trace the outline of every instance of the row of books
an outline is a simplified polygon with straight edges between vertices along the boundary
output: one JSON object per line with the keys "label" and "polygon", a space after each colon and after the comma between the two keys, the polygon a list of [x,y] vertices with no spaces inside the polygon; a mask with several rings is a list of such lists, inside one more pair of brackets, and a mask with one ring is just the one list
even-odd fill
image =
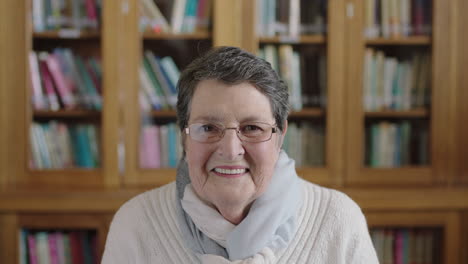
{"label": "row of books", "polygon": [[31,97],[34,110],[51,110],[55,111],[61,109],[88,109],[101,110],[102,106],[102,90],[101,86],[102,74],[102,67],[99,59],[95,57],[84,58],[74,53],[71,49],[65,48],[55,48],[52,52],[40,51],[42,52],[31,51],[29,54],[29,61],[31,80]]}
{"label": "row of books", "polygon": [[180,131],[175,123],[170,123],[165,125],[161,125],[147,124],[142,126],[140,140],[140,168],[150,169],[163,168],[175,168],[177,165],[182,154]]}
{"label": "row of books", "polygon": [[414,54],[411,59],[399,59],[395,57],[387,56],[383,51],[367,48],[365,52],[363,78],[363,88],[364,110],[369,111],[394,110],[407,110],[424,107],[429,104],[430,98],[431,60],[429,55],[420,53]]}
{"label": "row of books", "polygon": [[406,120],[399,122],[394,122],[384,121],[373,123],[367,127],[366,136],[366,163],[371,167],[387,167],[391,168],[417,164],[422,165],[428,163],[428,155],[429,151],[428,147],[429,141],[427,128],[420,124],[412,123]]}
{"label": "row of books", "polygon": [[398,228],[393,229],[389,228],[378,228],[370,230],[371,237],[379,259],[379,263],[386,264],[427,264],[440,263],[440,258],[433,252],[437,252],[436,247],[441,245],[438,240],[438,234],[436,229]]}
{"label": "row of books", "polygon": [[405,37],[413,35],[430,35],[431,30],[432,10],[432,0],[365,0],[365,36],[368,38],[374,38],[379,37],[390,38]]}
{"label": "row of books", "polygon": [[[266,45],[259,49],[258,56],[264,59],[270,63],[272,67],[280,76],[287,85],[289,90],[289,102],[293,110],[298,111],[304,107],[313,106],[326,106],[327,85],[326,78],[326,56],[319,52],[303,52],[294,49],[292,45],[285,44],[280,46],[270,45]],[[304,81],[303,77],[307,78]]]}
{"label": "row of books", "polygon": [[164,57],[155,56],[152,51],[145,51],[142,63],[139,73],[140,77],[141,87],[139,94],[140,104],[143,111],[167,109],[175,109],[177,101],[177,91],[176,86],[180,75],[180,71],[172,58],[168,56]]}
{"label": "row of books", "polygon": [[309,122],[300,122],[302,123],[289,122],[288,129],[283,144],[283,148],[290,157],[295,160],[296,167],[319,166],[325,166],[325,133],[323,125],[314,125]]}
{"label": "row of books", "polygon": [[326,29],[327,0],[310,1],[304,0],[257,0],[257,31],[259,36],[264,37],[272,37],[278,35],[293,39],[302,34],[321,34],[325,33]]}
{"label": "row of books", "polygon": [[19,264],[98,264],[97,243],[96,232],[92,230],[84,230],[62,231],[54,230],[50,231],[46,230],[40,230],[22,229],[19,234],[20,242]]}
{"label": "row of books", "polygon": [[89,124],[83,124],[69,125],[55,121],[50,121],[47,123],[41,123],[33,122],[30,127],[31,161],[31,169],[54,169],[77,168],[96,168],[100,166],[101,159],[100,156],[100,139],[99,130],[96,126]]}
{"label": "row of books", "polygon": [[182,33],[192,33],[196,31],[207,31],[210,25],[210,20],[213,1],[211,0],[184,0],[162,1],[144,0],[140,0],[140,9],[141,13],[140,20],[140,31],[151,31],[157,33],[162,33],[160,32],[177,34]]}
{"label": "row of books", "polygon": [[267,45],[263,48],[259,50],[259,56],[269,62],[274,70],[279,74],[288,87],[289,91],[289,101],[292,109],[297,111],[302,109],[303,106],[301,97],[302,95],[301,66],[299,53],[293,49],[292,45],[279,45],[278,47],[271,45]]}
{"label": "row of books", "polygon": [[95,30],[99,28],[101,9],[102,5],[101,0],[76,0],[72,1],[56,0],[32,0],[32,16],[33,28],[35,32],[41,32],[53,30],[69,29],[82,30]]}

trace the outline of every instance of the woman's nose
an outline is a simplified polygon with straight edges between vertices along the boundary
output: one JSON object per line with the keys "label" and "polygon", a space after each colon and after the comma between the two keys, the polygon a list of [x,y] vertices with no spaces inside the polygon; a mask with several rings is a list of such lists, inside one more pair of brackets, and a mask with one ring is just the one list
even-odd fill
{"label": "woman's nose", "polygon": [[224,136],[219,142],[219,143],[217,151],[219,155],[228,160],[234,160],[237,158],[242,156],[245,152],[245,150],[241,140],[239,138],[236,130],[234,129],[226,129],[225,132]]}

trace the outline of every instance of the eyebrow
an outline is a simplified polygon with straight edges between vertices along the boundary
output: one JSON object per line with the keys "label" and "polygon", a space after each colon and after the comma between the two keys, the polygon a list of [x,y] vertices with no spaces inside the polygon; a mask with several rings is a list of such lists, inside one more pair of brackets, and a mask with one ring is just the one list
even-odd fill
{"label": "eyebrow", "polygon": [[[194,119],[193,122],[199,122],[203,121],[205,122],[222,123],[225,119],[220,117],[214,116],[209,115],[211,116],[205,115],[207,116],[200,116]],[[252,122],[258,122],[269,123],[271,122],[264,120],[266,119],[260,118],[261,117],[254,115],[250,115],[252,116],[247,116],[247,117],[242,119],[239,123]],[[273,120],[273,124],[275,121],[276,120]]]}

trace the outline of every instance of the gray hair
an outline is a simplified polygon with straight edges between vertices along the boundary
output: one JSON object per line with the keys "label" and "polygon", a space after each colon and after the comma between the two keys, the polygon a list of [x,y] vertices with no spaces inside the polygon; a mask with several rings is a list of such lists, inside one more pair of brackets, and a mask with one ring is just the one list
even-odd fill
{"label": "gray hair", "polygon": [[289,109],[288,98],[288,90],[287,86],[279,77],[268,62],[254,55],[236,47],[218,47],[212,49],[196,59],[187,66],[181,74],[180,78],[177,85],[178,92],[177,111],[177,116],[178,124],[181,130],[187,127],[190,116],[190,109],[192,97],[199,82],[205,80],[215,80],[232,85],[246,82],[254,86],[269,99],[275,121],[278,128],[283,131],[283,126],[288,116]]}

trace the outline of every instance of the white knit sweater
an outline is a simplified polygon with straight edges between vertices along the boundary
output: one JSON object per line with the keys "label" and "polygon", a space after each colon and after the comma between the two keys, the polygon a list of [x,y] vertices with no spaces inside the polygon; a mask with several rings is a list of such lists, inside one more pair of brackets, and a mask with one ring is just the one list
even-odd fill
{"label": "white knit sweater", "polygon": [[[232,263],[281,263],[359,264],[373,264],[378,262],[368,231],[365,219],[359,207],[345,194],[300,180],[304,190],[304,200],[298,215],[298,230],[287,248],[274,252],[268,249],[264,250],[254,258],[243,261],[237,261]],[[178,226],[176,207],[176,193],[175,182],[141,194],[124,204],[115,215],[109,231],[102,261],[103,264],[122,264],[133,263],[137,264],[156,263],[231,263],[227,260],[210,255],[197,256],[186,247]],[[258,257],[263,254],[267,257]]]}

